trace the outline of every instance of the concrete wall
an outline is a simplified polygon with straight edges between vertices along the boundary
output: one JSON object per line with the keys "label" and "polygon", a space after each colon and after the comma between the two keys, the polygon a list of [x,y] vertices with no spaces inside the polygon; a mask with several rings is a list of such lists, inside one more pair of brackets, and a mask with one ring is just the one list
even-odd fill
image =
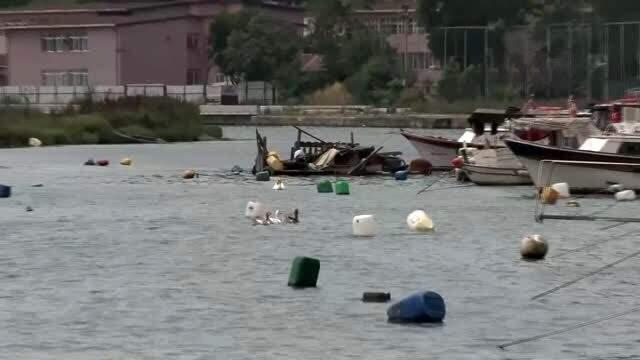
{"label": "concrete wall", "polygon": [[201,43],[202,48],[196,51],[187,49],[187,37],[189,33],[197,33],[202,34],[203,25],[200,19],[194,18],[185,18],[155,23],[145,23],[118,27],[118,47],[120,74],[117,84],[134,83],[161,83],[171,85],[185,85],[187,80],[187,69],[192,68],[200,69],[202,80],[206,80],[207,61],[206,38],[202,36]]}
{"label": "concrete wall", "polygon": [[[55,70],[88,69],[90,85],[95,84],[116,83],[116,36],[113,28],[85,29],[79,28],[77,29],[65,29],[62,33],[73,31],[86,31],[88,35],[88,51],[82,52],[50,52],[42,51],[41,44],[42,30],[12,30],[7,32],[7,60],[9,71],[9,85],[41,85],[41,70]],[[46,33],[57,33],[53,30]]]}

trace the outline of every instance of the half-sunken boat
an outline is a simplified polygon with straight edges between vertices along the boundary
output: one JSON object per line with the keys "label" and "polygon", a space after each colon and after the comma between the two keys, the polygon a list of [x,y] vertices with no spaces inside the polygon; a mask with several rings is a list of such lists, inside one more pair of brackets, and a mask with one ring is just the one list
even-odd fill
{"label": "half-sunken boat", "polygon": [[[268,171],[274,175],[302,176],[315,175],[349,175],[356,176],[392,173],[408,168],[407,164],[400,156],[402,152],[381,152],[384,146],[363,146],[354,142],[353,133],[351,133],[351,141],[347,143],[343,142],[327,142],[298,127],[294,126],[298,131],[297,139],[291,148],[289,159],[282,159],[277,152],[268,150],[267,138],[262,136],[256,129],[257,155],[253,171],[257,172]],[[309,137],[315,141],[303,141],[303,135]]]}

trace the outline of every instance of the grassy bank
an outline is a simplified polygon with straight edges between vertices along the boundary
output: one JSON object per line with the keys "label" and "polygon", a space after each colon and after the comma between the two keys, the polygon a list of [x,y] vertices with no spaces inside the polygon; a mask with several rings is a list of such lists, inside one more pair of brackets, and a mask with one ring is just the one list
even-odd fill
{"label": "grassy bank", "polygon": [[26,146],[30,137],[38,138],[46,145],[91,144],[114,144],[135,142],[135,140],[117,135],[116,131],[127,135],[162,139],[169,142],[219,139],[223,136],[221,127],[203,126],[197,106],[192,104],[173,99],[156,97],[125,98],[115,101],[95,102],[85,101],[74,104],[60,113],[46,114],[25,108],[0,107],[0,147],[13,147]]}

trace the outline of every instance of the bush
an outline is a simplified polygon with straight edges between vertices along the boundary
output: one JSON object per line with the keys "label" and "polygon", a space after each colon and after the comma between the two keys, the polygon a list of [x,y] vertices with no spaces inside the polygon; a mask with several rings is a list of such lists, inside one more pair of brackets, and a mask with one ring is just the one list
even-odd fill
{"label": "bush", "polygon": [[[205,133],[211,137],[218,138],[222,137],[222,129],[217,127],[204,128],[196,105],[169,98],[148,98],[137,97],[121,99],[116,101],[93,102],[85,101],[68,107],[58,114],[45,114],[35,111],[26,111],[9,107],[0,108],[0,147],[27,146],[28,138],[33,137],[39,138],[46,145],[81,144],[103,144],[126,143],[133,140],[115,134],[113,130],[116,129],[128,135],[161,138],[170,141],[195,141]],[[86,112],[92,108],[95,112]]]}
{"label": "bush", "polygon": [[312,94],[313,95],[308,96],[305,102],[309,105],[336,105],[341,106],[350,105],[354,104],[352,95],[342,83],[334,83],[333,85],[317,91]]}

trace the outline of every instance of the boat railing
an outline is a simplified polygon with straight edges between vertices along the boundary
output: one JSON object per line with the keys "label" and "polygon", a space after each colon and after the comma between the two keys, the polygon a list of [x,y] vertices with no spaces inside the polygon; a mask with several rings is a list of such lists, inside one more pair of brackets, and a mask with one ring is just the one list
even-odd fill
{"label": "boat railing", "polygon": [[567,220],[590,221],[603,221],[625,223],[640,223],[640,218],[611,217],[592,215],[587,216],[579,215],[545,214],[545,205],[542,201],[542,190],[546,187],[551,186],[553,171],[559,167],[565,165],[577,165],[616,166],[627,167],[636,172],[640,172],[640,163],[635,164],[631,163],[603,162],[584,161],[562,160],[541,160],[538,166],[537,180],[536,183],[538,185],[536,193],[535,218],[536,222],[541,223],[545,220]]}

